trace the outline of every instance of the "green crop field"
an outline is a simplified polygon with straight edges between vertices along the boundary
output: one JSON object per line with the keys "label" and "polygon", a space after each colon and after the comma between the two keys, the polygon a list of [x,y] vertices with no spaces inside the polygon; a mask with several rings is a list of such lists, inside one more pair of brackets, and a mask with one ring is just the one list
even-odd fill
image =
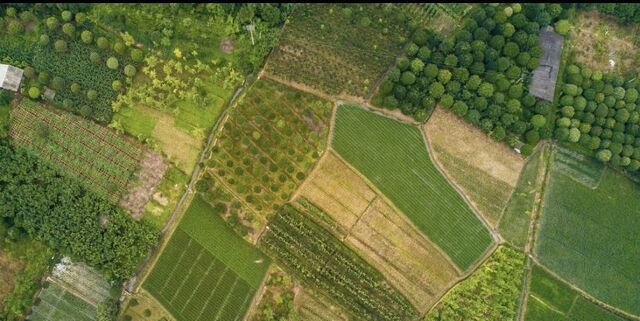
{"label": "green crop field", "polygon": [[517,314],[524,273],[525,253],[510,247],[500,246],[485,263],[469,277],[451,289],[433,309],[425,316],[425,321],[453,321],[475,319],[475,315],[483,317],[476,320],[493,321],[514,320]]}
{"label": "green crop field", "polygon": [[271,222],[260,240],[260,246],[280,263],[290,273],[303,282],[305,286],[319,291],[328,298],[341,305],[352,314],[353,320],[414,320],[417,316],[417,312],[407,299],[389,284],[381,274],[329,232],[290,205],[285,205]]}
{"label": "green crop field", "polygon": [[260,80],[252,85],[230,113],[208,163],[213,177],[222,182],[244,202],[257,210],[268,214],[287,201],[297,186],[302,182],[325,148],[329,127],[329,119],[332,108],[329,102],[270,80]]}
{"label": "green crop field", "polygon": [[341,4],[314,4],[297,6],[289,20],[280,40],[280,46],[274,50],[267,65],[267,72],[278,77],[304,84],[332,95],[346,94],[356,96],[366,96],[372,91],[377,80],[383,75],[395,58],[400,52],[408,34],[406,21],[398,23],[395,18],[400,12],[400,6],[389,4],[363,5]]}
{"label": "green crop field", "polygon": [[586,299],[575,291],[536,265],[533,269],[525,319],[527,321],[623,321],[626,319],[621,318]]}
{"label": "green crop field", "polygon": [[[560,152],[554,161],[544,199],[540,224],[540,231],[536,246],[536,253],[542,263],[567,281],[586,291],[599,300],[634,314],[640,314],[640,280],[637,276],[640,272],[640,256],[637,249],[640,239],[638,232],[637,219],[640,214],[640,187],[620,174],[607,169],[594,190],[581,182],[596,182],[600,173],[590,160],[580,160],[571,171],[566,171],[564,152]],[[583,175],[597,175],[585,181]]]}
{"label": "green crop field", "polygon": [[33,308],[32,314],[30,315],[29,320],[38,321],[96,321],[97,313],[96,307],[93,306],[72,294],[54,283],[50,283],[41,293],[39,297],[40,301]]}
{"label": "green crop field", "polygon": [[534,208],[536,194],[540,192],[543,184],[541,175],[543,175],[548,162],[550,150],[549,145],[545,145],[542,149],[530,156],[521,173],[516,188],[512,194],[500,220],[498,227],[500,234],[509,242],[515,246],[522,248],[526,245],[528,238],[528,234],[532,212]]}
{"label": "green crop field", "polygon": [[358,107],[350,106],[340,106],[337,113],[334,137],[332,143],[333,148],[371,181],[433,241],[445,251],[462,270],[466,270],[483,255],[493,240],[487,229],[462,198],[436,168],[431,161],[420,131],[417,127],[384,117]]}
{"label": "green crop field", "polygon": [[259,251],[234,233],[224,220],[200,197],[195,197],[179,226],[143,286],[147,290],[179,321],[218,320],[224,321],[241,320],[244,315],[270,264],[269,260]]}
{"label": "green crop field", "polygon": [[16,144],[36,151],[39,156],[47,160],[57,169],[77,178],[89,188],[115,202],[128,191],[130,181],[138,167],[139,162],[142,157],[143,146],[134,141],[118,135],[113,131],[83,118],[61,111],[55,111],[37,103],[24,99],[11,113],[11,125],[10,134]]}

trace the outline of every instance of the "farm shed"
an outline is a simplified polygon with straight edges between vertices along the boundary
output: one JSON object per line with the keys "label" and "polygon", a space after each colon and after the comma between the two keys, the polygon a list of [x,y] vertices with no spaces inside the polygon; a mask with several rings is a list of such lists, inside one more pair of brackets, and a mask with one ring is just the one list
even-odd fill
{"label": "farm shed", "polygon": [[529,92],[535,97],[549,101],[553,101],[556,83],[558,75],[564,38],[560,35],[552,31],[553,30],[549,27],[540,30],[540,44],[543,50],[543,54],[540,58],[539,67],[534,70],[533,77]]}
{"label": "farm shed", "polygon": [[0,64],[0,87],[9,90],[14,91],[18,91],[22,78],[23,74],[23,70],[10,65]]}

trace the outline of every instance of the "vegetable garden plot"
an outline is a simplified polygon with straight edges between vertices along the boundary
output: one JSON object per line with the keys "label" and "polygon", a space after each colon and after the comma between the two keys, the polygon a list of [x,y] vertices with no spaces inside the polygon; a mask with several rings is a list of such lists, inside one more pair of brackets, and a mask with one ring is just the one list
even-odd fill
{"label": "vegetable garden plot", "polygon": [[394,19],[399,12],[399,7],[391,4],[379,5],[323,4],[299,5],[287,23],[280,41],[280,46],[273,52],[267,65],[267,72],[276,76],[312,87],[332,95],[346,94],[353,96],[367,96],[394,58],[400,51],[408,33],[404,21],[398,22]]}
{"label": "vegetable garden plot", "polygon": [[199,197],[195,197],[184,217],[143,286],[151,294],[179,321],[219,320],[224,321],[241,320],[260,285],[270,263],[269,259],[256,249],[237,235],[233,231],[211,207]]}
{"label": "vegetable garden plot", "polygon": [[524,273],[525,254],[510,247],[500,246],[482,266],[467,278],[450,290],[432,310],[425,316],[425,321],[454,321],[475,319],[478,315],[478,320],[493,321],[516,320]]}
{"label": "vegetable garden plot", "polygon": [[208,164],[211,168],[211,173],[256,210],[268,214],[286,201],[305,177],[326,146],[326,138],[328,134],[331,106],[328,102],[269,80],[258,80],[248,91],[246,95],[239,100],[225,124]]}
{"label": "vegetable garden plot", "polygon": [[[574,171],[566,172],[561,167],[553,165],[543,201],[539,232],[535,252],[541,263],[557,274],[563,279],[580,288],[599,300],[633,314],[640,314],[640,280],[637,276],[640,272],[640,255],[637,245],[640,241],[637,222],[640,215],[640,187],[619,173],[606,169],[597,188],[593,189],[573,179]],[[586,163],[582,168],[591,168]]]}
{"label": "vegetable garden plot", "polygon": [[531,283],[527,303],[525,321],[582,321],[586,320],[595,321],[624,321],[625,319],[614,314],[604,309],[592,302],[588,300],[559,280],[555,278],[538,266],[536,264],[532,271]]}
{"label": "vegetable garden plot", "polygon": [[54,283],[50,283],[39,295],[40,302],[32,308],[32,314],[29,316],[29,320],[36,321],[96,321],[97,313],[96,307],[75,296],[61,287]]}
{"label": "vegetable garden plot", "polygon": [[419,129],[410,125],[393,120],[354,106],[340,106],[337,112],[335,130],[332,145],[337,152],[363,174],[383,193],[433,242],[449,255],[456,265],[462,270],[466,270],[485,253],[493,241],[488,230],[456,191],[437,169],[431,161]]}
{"label": "vegetable garden plot", "polygon": [[123,137],[108,129],[77,116],[61,112],[54,112],[46,107],[24,99],[11,113],[12,118],[10,135],[19,146],[27,147],[37,152],[40,156],[47,160],[57,169],[77,178],[89,188],[114,202],[127,192],[132,175],[137,169],[143,150],[141,145]]}
{"label": "vegetable garden plot", "polygon": [[192,239],[182,230],[178,229],[149,277],[145,282],[144,287],[178,320],[182,321],[217,320],[225,321],[230,320],[238,320],[242,318],[256,290],[216,258],[197,242]]}
{"label": "vegetable garden plot", "polygon": [[417,313],[408,300],[390,285],[379,272],[320,226],[307,218],[290,205],[285,205],[280,210],[277,216],[273,219],[260,240],[260,246],[282,264],[283,268],[302,281],[304,285],[319,291],[327,297],[332,299],[350,312],[355,320],[412,320],[417,317]]}

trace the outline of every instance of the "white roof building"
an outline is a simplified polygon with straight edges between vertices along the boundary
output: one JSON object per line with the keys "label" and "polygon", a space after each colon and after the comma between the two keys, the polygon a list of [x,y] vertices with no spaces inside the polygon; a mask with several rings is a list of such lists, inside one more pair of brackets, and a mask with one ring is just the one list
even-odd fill
{"label": "white roof building", "polygon": [[23,70],[10,65],[0,64],[0,87],[12,91],[17,92],[20,86],[23,74]]}

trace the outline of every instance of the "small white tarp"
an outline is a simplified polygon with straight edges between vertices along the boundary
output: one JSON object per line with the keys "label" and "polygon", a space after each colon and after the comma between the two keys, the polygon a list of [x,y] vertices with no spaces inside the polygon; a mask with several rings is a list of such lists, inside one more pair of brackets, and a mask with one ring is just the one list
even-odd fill
{"label": "small white tarp", "polygon": [[23,74],[23,70],[10,65],[0,64],[0,87],[12,91],[17,92],[20,86]]}

